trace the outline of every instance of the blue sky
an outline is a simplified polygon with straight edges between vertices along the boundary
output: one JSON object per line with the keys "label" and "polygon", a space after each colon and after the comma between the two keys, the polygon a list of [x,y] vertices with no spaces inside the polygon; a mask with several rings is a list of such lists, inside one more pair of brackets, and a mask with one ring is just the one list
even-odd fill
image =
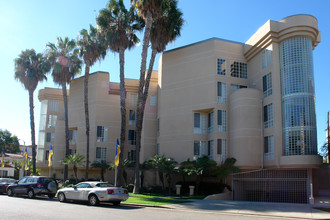
{"label": "blue sky", "polygon": [[[1,78],[0,83],[1,102],[0,109],[0,129],[6,129],[17,136],[27,144],[31,144],[29,112],[28,93],[19,82],[14,79],[14,60],[22,50],[34,48],[37,52],[43,52],[48,42],[56,43],[56,37],[66,37],[76,39],[78,32],[84,28],[88,28],[90,24],[95,25],[95,19],[99,10],[106,6],[107,1],[101,0],[59,0],[55,1],[35,0],[0,0],[0,74]],[[278,20],[296,14],[309,14],[314,16],[318,19],[321,36],[321,42],[314,51],[314,70],[316,94],[316,104],[318,135],[318,145],[325,143],[326,115],[330,109],[329,94],[330,96],[329,71],[330,33],[329,23],[330,19],[330,0],[266,0],[232,0],[228,1],[214,0],[180,0],[179,6],[183,13],[185,21],[181,36],[173,43],[167,46],[168,50],[214,37],[245,43],[267,20]],[[105,60],[94,65],[90,71],[110,71],[110,80],[118,82],[119,69],[118,54],[109,53]],[[126,63],[125,67],[126,77],[138,79],[140,65],[141,47],[137,47],[126,53]],[[53,84],[51,76],[48,76],[48,81],[39,84],[34,95],[36,132],[39,128],[39,122],[40,104],[38,98],[38,90],[47,87],[60,88]],[[155,63],[154,70],[158,69],[158,57]],[[129,6],[129,0],[125,0],[126,5]]]}

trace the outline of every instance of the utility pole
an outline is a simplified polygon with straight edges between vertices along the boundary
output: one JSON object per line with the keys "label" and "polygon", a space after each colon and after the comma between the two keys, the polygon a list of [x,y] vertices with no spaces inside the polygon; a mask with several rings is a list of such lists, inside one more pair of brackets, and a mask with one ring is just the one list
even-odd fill
{"label": "utility pole", "polygon": [[329,110],[327,113],[327,152],[328,152],[327,154],[328,164],[330,164],[330,136],[329,121]]}

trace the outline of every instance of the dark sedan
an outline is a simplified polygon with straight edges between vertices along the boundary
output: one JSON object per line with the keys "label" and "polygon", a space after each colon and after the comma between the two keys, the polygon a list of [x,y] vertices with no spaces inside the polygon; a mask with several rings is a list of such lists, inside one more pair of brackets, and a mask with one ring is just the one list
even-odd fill
{"label": "dark sedan", "polygon": [[7,178],[0,178],[0,194],[6,193],[8,185],[9,185],[16,182],[16,180],[15,179]]}

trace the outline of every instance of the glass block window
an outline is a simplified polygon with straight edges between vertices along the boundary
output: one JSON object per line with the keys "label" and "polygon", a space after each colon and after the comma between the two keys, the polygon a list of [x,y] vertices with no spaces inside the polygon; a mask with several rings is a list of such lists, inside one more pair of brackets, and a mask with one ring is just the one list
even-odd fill
{"label": "glass block window", "polygon": [[136,123],[136,114],[135,110],[129,110],[129,125],[135,125]]}
{"label": "glass block window", "polygon": [[96,137],[97,142],[107,142],[108,134],[108,128],[105,126],[97,126],[97,139]]}
{"label": "glass block window", "polygon": [[270,73],[266,74],[268,75],[263,76],[263,96],[264,98],[269,96],[272,95],[272,74]]}
{"label": "glass block window", "polygon": [[131,93],[130,95],[129,102],[131,106],[137,106],[138,96],[139,95],[135,93]]}
{"label": "glass block window", "polygon": [[217,114],[218,119],[217,123],[218,125],[218,132],[226,132],[227,130],[227,114],[225,110],[218,110],[218,116]]}
{"label": "glass block window", "polygon": [[48,106],[49,109],[48,110],[52,112],[58,112],[58,100],[49,100],[49,108]]}
{"label": "glass block window", "polygon": [[227,146],[226,139],[217,139],[217,162],[224,162],[226,160],[227,150]]}
{"label": "glass block window", "polygon": [[96,160],[99,161],[106,161],[106,157],[107,149],[103,147],[96,147]]}
{"label": "glass block window", "polygon": [[264,160],[274,160],[274,136],[267,136],[265,137],[264,138]]}
{"label": "glass block window", "polygon": [[270,47],[269,47],[265,49],[264,49],[261,54],[262,60],[262,69],[264,69],[271,64],[271,60],[272,50],[271,52]]}
{"label": "glass block window", "polygon": [[226,103],[227,101],[227,94],[226,89],[227,91],[226,83],[220,82],[218,82],[217,85],[217,95],[218,99],[217,102],[220,103]]}
{"label": "glass block window", "polygon": [[265,106],[264,107],[264,128],[268,128],[273,126],[273,104],[272,103]]}
{"label": "glass block window", "polygon": [[214,160],[214,140],[210,140],[209,142],[208,140],[208,151],[207,149],[208,156],[210,160]]}
{"label": "glass block window", "polygon": [[208,116],[208,133],[213,133],[214,129],[214,113],[213,111],[209,113]]}
{"label": "glass block window", "polygon": [[156,106],[157,104],[157,96],[155,96],[151,95],[150,98],[150,106]]}
{"label": "glass block window", "polygon": [[203,113],[194,113],[194,133],[197,134],[206,134],[207,128],[207,114]]}
{"label": "glass block window", "polygon": [[231,64],[231,76],[234,77],[247,79],[248,78],[247,69],[247,64],[245,63],[234,61]]}
{"label": "glass block window", "polygon": [[56,123],[57,119],[57,115],[48,115],[48,128],[55,128]]}
{"label": "glass block window", "polygon": [[231,89],[230,87],[231,91],[231,94],[237,90],[244,88],[247,88],[247,86],[243,85],[231,84]]}
{"label": "glass block window", "polygon": [[284,132],[285,138],[285,145],[284,154],[285,156],[298,155],[317,155],[317,147],[311,147],[313,143],[317,142],[316,138],[317,138],[316,130],[310,128],[300,127],[302,128],[290,129],[285,133]]}
{"label": "glass block window", "polygon": [[131,145],[136,145],[136,134],[135,130],[129,130],[128,133],[128,143]]}
{"label": "glass block window", "polygon": [[225,59],[219,59],[218,57],[217,62],[217,74],[220,75],[226,75],[226,64]]}

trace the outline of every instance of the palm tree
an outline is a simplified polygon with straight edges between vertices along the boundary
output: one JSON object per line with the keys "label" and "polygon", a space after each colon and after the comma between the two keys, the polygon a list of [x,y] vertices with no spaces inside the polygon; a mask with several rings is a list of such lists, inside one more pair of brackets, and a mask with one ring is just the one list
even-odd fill
{"label": "palm tree", "polygon": [[71,165],[73,166],[73,170],[75,175],[76,183],[78,182],[77,173],[78,168],[76,167],[84,163],[85,157],[81,155],[74,153],[76,154],[72,155],[70,154],[65,157],[63,163],[64,164],[68,166]]}
{"label": "palm tree", "polygon": [[33,173],[34,175],[36,172],[36,152],[35,133],[34,110],[34,102],[33,95],[36,88],[39,82],[41,82],[46,79],[46,74],[51,69],[46,60],[41,53],[36,53],[34,49],[27,49],[29,50],[22,51],[18,58],[15,59],[15,79],[22,83],[26,90],[28,90],[29,95],[30,117],[31,138],[32,148]]}
{"label": "palm tree", "polygon": [[[146,65],[147,52],[149,44],[152,25],[155,21],[159,19],[158,24],[166,23],[171,25],[167,31],[160,31],[160,33],[170,37],[161,38],[162,40],[166,39],[165,45],[179,35],[182,24],[182,14],[177,8],[177,0],[156,0],[152,1],[148,0],[131,0],[137,7],[140,15],[144,18],[145,22],[145,30],[142,49],[140,75],[138,93],[138,100],[136,114],[137,119],[136,126],[136,161],[137,163],[135,169],[135,185],[133,193],[139,193],[140,186],[139,177],[139,166],[140,158],[139,160],[141,145],[141,135],[142,133],[144,104],[147,97],[151,74],[150,72],[148,78],[145,77]],[[158,35],[154,34],[156,39],[160,36]],[[170,31],[177,32],[175,33],[167,33]],[[153,66],[154,58],[153,56],[152,64]],[[148,69],[152,72],[152,67]],[[179,29],[172,28],[176,26]],[[177,24],[174,22],[178,19]],[[164,18],[167,17],[168,19]]]}
{"label": "palm tree", "polygon": [[94,168],[100,168],[101,180],[104,181],[105,181],[104,176],[104,174],[106,170],[107,169],[109,168],[109,164],[104,160],[100,160],[102,161],[95,161],[90,165]]}
{"label": "palm tree", "polygon": [[[129,12],[125,7],[123,0],[110,0],[106,8],[103,9],[99,12],[99,16],[97,18],[97,23],[100,28],[101,33],[106,37],[108,46],[110,50],[116,53],[119,53],[120,71],[120,99],[121,121],[121,126],[120,143],[121,151],[124,152],[125,146],[124,146],[126,134],[126,99],[125,76],[124,66],[125,62],[125,50],[131,48],[136,45],[139,41],[135,33],[143,28],[143,23],[142,19],[139,19],[136,13],[135,7],[131,6]],[[119,185],[123,185],[123,169],[120,165],[118,170],[119,178]],[[120,154],[119,160],[122,161],[123,159],[123,154]]]}
{"label": "palm tree", "polygon": [[105,44],[104,39],[101,35],[98,34],[97,29],[90,25],[90,29],[89,34],[86,29],[80,30],[80,37],[77,43],[80,51],[79,55],[83,60],[85,64],[84,92],[84,99],[85,117],[86,139],[86,164],[85,179],[88,180],[89,160],[90,128],[89,120],[88,97],[88,83],[90,71],[90,67],[94,65],[96,61],[100,59],[104,59],[106,52]]}
{"label": "palm tree", "polygon": [[[47,57],[52,67],[52,74],[54,82],[62,87],[62,91],[64,103],[65,123],[65,156],[69,156],[69,140],[68,117],[68,111],[67,90],[66,85],[69,84],[76,74],[79,74],[81,70],[81,66],[82,62],[78,56],[79,51],[76,47],[76,43],[74,40],[70,40],[66,36],[63,40],[60,36],[57,40],[57,44],[49,43],[47,45],[48,50],[47,53]],[[68,176],[68,167],[66,164],[64,167],[64,180],[67,180]]]}

